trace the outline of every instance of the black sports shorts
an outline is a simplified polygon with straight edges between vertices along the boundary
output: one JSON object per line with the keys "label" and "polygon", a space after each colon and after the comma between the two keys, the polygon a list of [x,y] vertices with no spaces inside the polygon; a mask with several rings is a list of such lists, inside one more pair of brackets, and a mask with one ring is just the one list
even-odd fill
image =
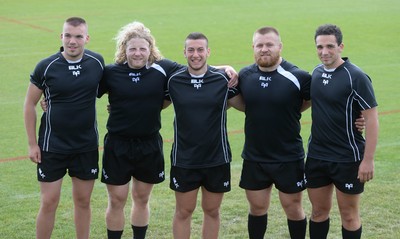
{"label": "black sports shorts", "polygon": [[216,193],[220,193],[229,192],[231,189],[231,185],[230,162],[219,166],[206,168],[200,168],[190,169],[171,166],[170,175],[170,188],[175,191],[182,192],[188,192],[196,189],[202,186],[210,192]]}
{"label": "black sports shorts", "polygon": [[92,180],[98,178],[99,168],[98,164],[99,156],[98,149],[92,151],[80,153],[72,154],[63,154],[48,152],[41,152],[41,163],[37,164],[37,175],[38,181],[45,182],[53,182],[63,178],[68,171],[69,176],[78,178],[82,180]]}
{"label": "black sports shorts", "polygon": [[337,189],[344,193],[351,194],[361,194],[364,190],[364,183],[361,183],[358,177],[357,179],[360,162],[340,163],[328,161],[320,160],[308,157],[306,161],[305,171],[306,185],[307,188],[317,188],[326,186],[333,183]]}
{"label": "black sports shorts", "polygon": [[265,163],[256,162],[252,161],[244,160],[243,163],[241,176],[239,186],[244,189],[251,190],[261,190],[270,187],[273,183],[277,189],[282,192],[287,193],[297,193],[302,191],[305,189],[304,180],[304,161],[300,160],[291,162]]}
{"label": "black sports shorts", "polygon": [[162,136],[158,133],[145,138],[135,139],[128,139],[106,134],[104,142],[104,150],[102,162],[103,165],[101,181],[104,183],[114,185],[123,185],[129,182],[132,177],[142,182],[153,184],[162,183],[165,179],[163,145]]}

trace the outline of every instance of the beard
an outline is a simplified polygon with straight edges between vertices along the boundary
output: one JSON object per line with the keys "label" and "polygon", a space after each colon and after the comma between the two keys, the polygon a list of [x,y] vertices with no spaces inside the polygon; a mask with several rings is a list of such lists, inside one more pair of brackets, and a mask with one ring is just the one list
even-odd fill
{"label": "beard", "polygon": [[127,58],[128,66],[133,69],[140,69],[147,65],[148,62],[147,59],[137,59]]}
{"label": "beard", "polygon": [[278,63],[280,59],[280,55],[279,54],[275,54],[269,55],[263,54],[265,55],[257,55],[255,56],[255,60],[258,66],[263,67],[270,67],[274,66]]}

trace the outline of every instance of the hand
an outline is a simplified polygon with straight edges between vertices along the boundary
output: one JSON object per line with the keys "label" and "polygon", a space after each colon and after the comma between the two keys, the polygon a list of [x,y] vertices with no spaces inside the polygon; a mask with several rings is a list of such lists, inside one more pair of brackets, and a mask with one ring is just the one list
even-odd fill
{"label": "hand", "polygon": [[356,119],[355,124],[356,127],[359,132],[363,133],[363,132],[365,128],[365,120],[362,114],[360,114],[360,117]]}
{"label": "hand", "polygon": [[48,105],[47,104],[47,100],[44,98],[42,98],[41,102],[40,100],[40,105],[43,111],[46,112],[47,112]]}
{"label": "hand", "polygon": [[360,164],[357,178],[363,183],[367,182],[373,179],[374,175],[374,161],[372,160],[366,160],[364,159]]}
{"label": "hand", "polygon": [[235,87],[238,85],[238,75],[234,68],[230,66],[227,66],[225,70],[225,72],[228,76],[230,79],[228,83],[228,87],[230,88]]}
{"label": "hand", "polygon": [[30,146],[29,149],[29,157],[32,162],[37,163],[41,163],[41,151],[38,145],[37,144],[33,146]]}

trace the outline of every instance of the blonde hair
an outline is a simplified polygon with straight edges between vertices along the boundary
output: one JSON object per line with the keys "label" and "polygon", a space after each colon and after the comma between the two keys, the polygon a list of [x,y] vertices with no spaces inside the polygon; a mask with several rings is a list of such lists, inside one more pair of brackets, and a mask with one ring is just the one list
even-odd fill
{"label": "blonde hair", "polygon": [[119,64],[123,64],[127,61],[126,54],[126,50],[127,42],[133,38],[140,38],[146,40],[149,44],[150,51],[150,55],[148,61],[148,65],[152,64],[156,61],[163,59],[163,57],[156,45],[155,38],[151,34],[150,29],[144,26],[144,24],[140,22],[135,21],[122,27],[114,39],[116,40],[116,45],[115,62]]}

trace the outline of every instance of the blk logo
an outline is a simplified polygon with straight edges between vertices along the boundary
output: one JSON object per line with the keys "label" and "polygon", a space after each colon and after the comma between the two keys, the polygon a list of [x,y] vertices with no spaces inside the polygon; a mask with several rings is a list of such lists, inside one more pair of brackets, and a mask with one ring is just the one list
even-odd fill
{"label": "blk logo", "polygon": [[80,71],[73,71],[72,74],[77,77],[78,76],[80,75]]}
{"label": "blk logo", "polygon": [[259,80],[261,83],[261,87],[266,88],[269,86],[269,83],[267,83],[272,81],[271,77],[260,76],[259,79]]}
{"label": "blk logo", "polygon": [[72,75],[76,77],[77,77],[81,74],[82,66],[80,65],[77,65],[73,66],[68,66],[68,70],[72,71]]}
{"label": "blk logo", "polygon": [[194,88],[198,89],[202,87],[202,85],[204,82],[204,80],[202,79],[191,79],[191,83],[193,84]]}
{"label": "blk logo", "polygon": [[271,77],[260,76],[259,79],[259,81],[272,81]]}
{"label": "blk logo", "polygon": [[91,169],[91,173],[94,174],[98,173],[97,172],[97,169],[95,168],[93,169]]}
{"label": "blk logo", "polygon": [[332,79],[332,74],[322,73],[322,78],[328,79]]}
{"label": "blk logo", "polygon": [[129,75],[131,78],[132,82],[138,83],[140,80],[140,75],[142,74],[138,73],[129,73]]}
{"label": "blk logo", "polygon": [[224,187],[227,187],[231,184],[229,183],[231,182],[228,181],[224,182],[223,186],[224,184]]}
{"label": "blk logo", "polygon": [[78,71],[82,69],[81,65],[70,65],[69,68],[69,70],[76,71],[74,70],[78,70]]}
{"label": "blk logo", "polygon": [[80,70],[82,70],[82,69],[81,65],[72,65],[68,66],[68,68],[71,72],[72,71],[73,76],[78,77],[80,74]]}
{"label": "blk logo", "polygon": [[322,73],[322,79],[323,77],[322,83],[326,86],[328,83],[329,85],[329,80],[332,79],[332,74],[324,73]]}

